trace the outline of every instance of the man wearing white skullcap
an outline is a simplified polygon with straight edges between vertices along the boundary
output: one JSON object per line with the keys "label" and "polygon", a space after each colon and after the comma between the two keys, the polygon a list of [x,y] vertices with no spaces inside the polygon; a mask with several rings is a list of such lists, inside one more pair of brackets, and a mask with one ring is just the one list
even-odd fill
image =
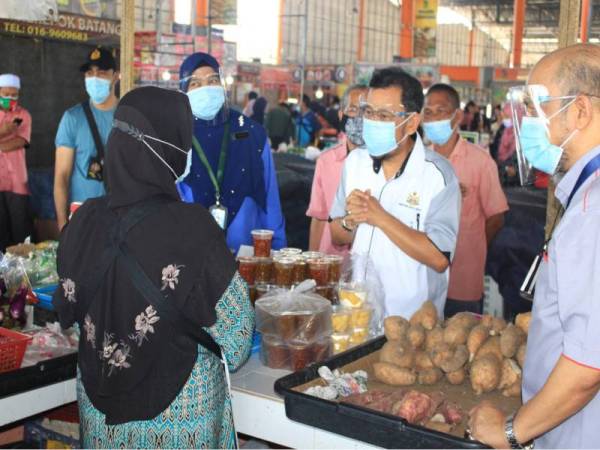
{"label": "man wearing white skullcap", "polygon": [[4,251],[7,246],[22,242],[31,234],[31,222],[29,214],[29,192],[27,182],[27,171],[25,155],[25,148],[29,145],[31,134],[31,117],[28,111],[18,104],[19,93],[21,86],[19,77],[13,74],[1,74],[0,79],[0,251]]}

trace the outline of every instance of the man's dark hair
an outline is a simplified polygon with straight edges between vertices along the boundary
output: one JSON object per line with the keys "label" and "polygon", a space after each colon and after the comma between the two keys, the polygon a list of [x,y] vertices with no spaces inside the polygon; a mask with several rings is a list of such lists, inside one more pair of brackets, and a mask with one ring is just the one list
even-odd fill
{"label": "man's dark hair", "polygon": [[254,91],[250,91],[248,94],[248,96],[249,100],[253,100],[258,98],[258,94]]}
{"label": "man's dark hair", "polygon": [[448,97],[454,109],[458,109],[460,106],[460,97],[458,91],[450,85],[442,83],[437,83],[430,87],[427,92],[427,96],[433,93],[445,93]]}
{"label": "man's dark hair", "polygon": [[373,74],[369,86],[372,89],[383,89],[391,87],[399,87],[402,91],[402,96],[401,101],[407,112],[421,112],[424,101],[423,88],[420,82],[415,78],[400,68],[393,66],[376,70]]}
{"label": "man's dark hair", "polygon": [[310,97],[308,95],[304,94],[302,98],[302,101],[305,106],[310,108],[312,103]]}

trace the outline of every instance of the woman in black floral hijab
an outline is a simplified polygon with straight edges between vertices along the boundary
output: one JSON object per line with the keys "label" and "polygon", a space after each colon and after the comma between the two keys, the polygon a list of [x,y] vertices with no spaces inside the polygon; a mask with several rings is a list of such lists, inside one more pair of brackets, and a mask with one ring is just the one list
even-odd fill
{"label": "woman in black floral hijab", "polygon": [[[186,329],[204,329],[218,345],[231,370],[240,366],[248,356],[251,344],[254,318],[246,286],[235,270],[235,261],[226,245],[223,233],[203,206],[180,202],[175,182],[184,174],[192,135],[192,117],[187,97],[179,93],[152,87],[135,89],[122,99],[116,111],[114,127],[107,144],[105,167],[108,196],[86,201],[63,231],[58,251],[58,267],[61,283],[54,300],[63,328],[79,323],[80,331],[78,393],[83,447],[114,448],[196,448],[200,447],[227,448],[235,446],[231,406],[222,362],[188,333]],[[140,279],[148,281],[147,289],[140,288]]]}

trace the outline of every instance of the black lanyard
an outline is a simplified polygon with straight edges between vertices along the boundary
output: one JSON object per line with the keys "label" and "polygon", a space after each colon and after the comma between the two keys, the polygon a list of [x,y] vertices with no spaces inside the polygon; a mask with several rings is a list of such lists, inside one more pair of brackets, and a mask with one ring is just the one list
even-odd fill
{"label": "black lanyard", "polygon": [[593,158],[593,159],[589,161],[583,169],[577,180],[571,193],[568,198],[567,205],[566,203],[565,209],[568,208],[573,198],[578,190],[591,175],[600,169],[600,153]]}
{"label": "black lanyard", "polygon": [[217,175],[215,176],[214,172],[200,144],[194,135],[193,140],[193,145],[200,159],[207,171],[210,179],[214,186],[215,190],[216,204],[220,204],[220,199],[221,187],[223,182],[229,142],[229,135],[230,125],[228,122],[225,127],[218,164]]}

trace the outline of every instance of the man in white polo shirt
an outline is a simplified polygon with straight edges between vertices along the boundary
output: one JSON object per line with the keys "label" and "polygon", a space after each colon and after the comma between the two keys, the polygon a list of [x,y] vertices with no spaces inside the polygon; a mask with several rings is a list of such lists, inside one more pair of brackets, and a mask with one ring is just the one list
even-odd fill
{"label": "man in white polo shirt", "polygon": [[422,87],[419,81],[395,66],[375,71],[371,80],[366,100],[363,104],[363,136],[366,146],[351,153],[345,163],[342,178],[330,216],[332,237],[336,244],[352,244],[352,253],[369,255],[383,284],[387,315],[400,315],[408,318],[427,300],[432,300],[436,306],[439,316],[443,317],[448,285],[448,270],[455,248],[459,225],[461,198],[459,183],[449,162],[438,154],[425,148],[417,131],[420,123],[420,114],[424,101]]}

